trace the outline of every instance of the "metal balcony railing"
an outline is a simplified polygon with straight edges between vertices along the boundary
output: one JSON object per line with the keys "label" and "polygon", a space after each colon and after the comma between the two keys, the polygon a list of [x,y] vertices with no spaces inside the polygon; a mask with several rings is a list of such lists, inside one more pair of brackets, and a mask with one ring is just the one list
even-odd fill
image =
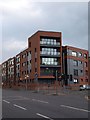
{"label": "metal balcony railing", "polygon": [[50,42],[46,42],[40,41],[40,45],[44,45],[55,46],[60,46],[60,42],[54,42],[56,43],[52,42],[54,43]]}
{"label": "metal balcony railing", "polygon": [[61,65],[57,63],[55,64],[40,64],[40,67],[60,67]]}
{"label": "metal balcony railing", "polygon": [[40,55],[41,55],[45,56],[43,55],[47,56],[49,55],[52,56],[60,56],[60,52],[52,52],[54,53],[50,52],[40,51]]}

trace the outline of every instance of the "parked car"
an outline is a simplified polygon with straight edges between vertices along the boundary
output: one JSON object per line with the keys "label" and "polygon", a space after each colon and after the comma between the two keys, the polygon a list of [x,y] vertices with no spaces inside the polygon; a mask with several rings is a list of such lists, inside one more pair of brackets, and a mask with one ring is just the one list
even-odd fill
{"label": "parked car", "polygon": [[85,90],[86,89],[86,85],[80,85],[80,86],[79,90],[82,91],[80,90]]}
{"label": "parked car", "polygon": [[86,85],[86,90],[90,90],[90,85]]}
{"label": "parked car", "polygon": [[80,85],[80,89],[79,87],[80,91],[83,90],[90,90],[90,85]]}

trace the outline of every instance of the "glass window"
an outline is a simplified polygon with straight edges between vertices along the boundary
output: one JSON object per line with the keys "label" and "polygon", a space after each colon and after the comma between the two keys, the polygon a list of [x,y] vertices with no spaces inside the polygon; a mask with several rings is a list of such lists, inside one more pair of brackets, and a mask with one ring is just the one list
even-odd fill
{"label": "glass window", "polygon": [[51,45],[53,45],[53,39],[51,39]]}
{"label": "glass window", "polygon": [[50,58],[48,58],[48,61],[50,61]]}
{"label": "glass window", "polygon": [[18,59],[18,62],[20,62],[20,56]]}
{"label": "glass window", "polygon": [[47,42],[48,46],[50,43],[50,39],[48,39]]}
{"label": "glass window", "polygon": [[51,48],[51,52],[53,52],[55,50]]}
{"label": "glass window", "polygon": [[44,39],[44,44],[46,44],[46,40],[48,39]]}
{"label": "glass window", "polygon": [[84,58],[87,58],[87,54],[84,54]]}
{"label": "glass window", "polygon": [[56,45],[56,40],[54,40],[54,45]]}
{"label": "glass window", "polygon": [[48,48],[49,53],[50,52],[50,48]]}
{"label": "glass window", "polygon": [[54,58],[54,62],[57,61],[57,58]]}
{"label": "glass window", "polygon": [[86,63],[85,61],[84,66],[87,67],[87,62]]}
{"label": "glass window", "polygon": [[78,70],[76,69],[74,69],[74,75],[77,76],[78,76]]}
{"label": "glass window", "polygon": [[83,73],[83,70],[80,70],[81,73]]}
{"label": "glass window", "polygon": [[83,82],[83,79],[81,79],[81,82]]}
{"label": "glass window", "polygon": [[48,48],[43,49],[47,52]]}
{"label": "glass window", "polygon": [[54,52],[56,52],[56,49],[54,49]]}
{"label": "glass window", "polygon": [[58,63],[57,62],[57,58],[42,58],[42,64],[53,65],[57,65]]}
{"label": "glass window", "polygon": [[74,78],[73,82],[74,80],[74,83],[78,83],[78,79]]}
{"label": "glass window", "polygon": [[46,42],[44,38],[43,44],[47,43]]}
{"label": "glass window", "polygon": [[54,52],[54,55],[58,54],[56,53],[58,52]]}
{"label": "glass window", "polygon": [[48,39],[44,39],[46,40],[46,45],[48,41]]}
{"label": "glass window", "polygon": [[53,61],[51,61],[51,64],[53,64]]}
{"label": "glass window", "polygon": [[45,61],[48,61],[48,59],[44,58]]}
{"label": "glass window", "polygon": [[72,51],[72,56],[77,56],[77,53],[74,51]]}
{"label": "glass window", "polygon": [[50,61],[48,61],[48,65],[50,65]]}
{"label": "glass window", "polygon": [[60,42],[57,42],[57,45],[60,45]]}
{"label": "glass window", "polygon": [[73,65],[78,66],[78,61],[74,60],[73,61]]}
{"label": "glass window", "polygon": [[44,44],[44,41],[42,41],[41,44]]}
{"label": "glass window", "polygon": [[44,41],[44,38],[42,38],[42,41]]}
{"label": "glass window", "polygon": [[88,82],[88,79],[85,79],[85,82]]}
{"label": "glass window", "polygon": [[82,61],[79,61],[79,64],[82,64]]}
{"label": "glass window", "polygon": [[88,75],[88,71],[86,69],[85,71],[85,75]]}
{"label": "glass window", "polygon": [[81,51],[80,53],[79,51],[78,56],[81,57],[82,55]]}
{"label": "glass window", "polygon": [[51,55],[53,55],[53,52],[51,52]]}
{"label": "glass window", "polygon": [[54,62],[54,65],[57,65],[57,62]]}

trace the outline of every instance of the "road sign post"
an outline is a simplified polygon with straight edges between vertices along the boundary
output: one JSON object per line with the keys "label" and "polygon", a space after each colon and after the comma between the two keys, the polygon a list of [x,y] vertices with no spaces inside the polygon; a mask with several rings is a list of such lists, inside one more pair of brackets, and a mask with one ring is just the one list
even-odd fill
{"label": "road sign post", "polygon": [[36,71],[35,76],[35,81],[37,85],[37,92],[39,92],[39,86],[38,79],[38,75]]}

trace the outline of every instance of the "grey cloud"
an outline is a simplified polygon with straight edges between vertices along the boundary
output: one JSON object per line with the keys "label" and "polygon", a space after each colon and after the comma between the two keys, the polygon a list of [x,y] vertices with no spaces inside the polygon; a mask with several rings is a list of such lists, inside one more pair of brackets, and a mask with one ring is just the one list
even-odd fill
{"label": "grey cloud", "polygon": [[[56,3],[49,2],[43,3],[39,2],[35,3],[33,3],[32,7],[30,2],[28,2],[28,6],[23,7],[17,11],[7,11],[3,10],[3,31],[2,29],[3,35],[3,43],[8,40],[14,38],[19,41],[27,41],[27,38],[39,29],[40,30],[60,31],[63,33],[63,44],[73,45],[74,46],[87,49],[88,43],[88,23],[87,25],[88,19],[88,4],[86,3],[66,3],[54,2]],[[16,55],[14,54],[18,52],[18,50],[13,50],[12,54],[10,51],[9,55]],[[4,59],[8,57],[8,55],[6,55],[6,49],[3,53]],[[4,49],[6,48],[2,48]]]}

